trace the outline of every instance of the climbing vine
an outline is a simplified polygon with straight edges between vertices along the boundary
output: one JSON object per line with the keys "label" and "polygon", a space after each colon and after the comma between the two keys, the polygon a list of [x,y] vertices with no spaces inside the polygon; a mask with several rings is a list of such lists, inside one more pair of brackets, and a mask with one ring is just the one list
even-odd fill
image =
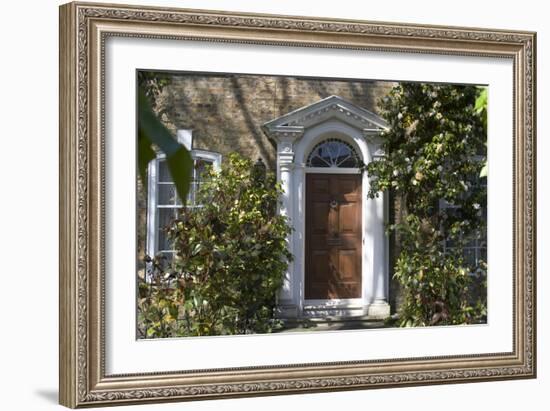
{"label": "climbing vine", "polygon": [[402,297],[399,312],[399,321],[402,326],[417,326],[484,322],[486,293],[482,288],[486,277],[486,262],[479,258],[473,260],[466,255],[468,244],[483,239],[485,231],[483,214],[486,207],[486,182],[479,176],[484,164],[486,148],[486,135],[482,115],[476,108],[476,99],[484,93],[482,87],[412,83],[400,83],[379,104],[382,115],[389,124],[389,128],[382,136],[386,156],[378,161],[372,162],[366,166],[371,186],[369,193],[371,198],[390,191],[396,202],[396,217],[387,229],[396,239],[394,277],[401,289]]}

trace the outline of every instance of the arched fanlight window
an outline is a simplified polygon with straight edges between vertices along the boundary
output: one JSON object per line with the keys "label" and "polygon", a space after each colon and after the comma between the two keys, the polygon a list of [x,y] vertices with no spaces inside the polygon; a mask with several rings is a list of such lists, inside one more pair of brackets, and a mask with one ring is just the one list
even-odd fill
{"label": "arched fanlight window", "polygon": [[307,160],[306,165],[308,167],[320,167],[343,168],[359,168],[361,165],[361,160],[354,148],[349,144],[341,140],[332,138],[332,139],[325,140],[316,145],[310,153]]}

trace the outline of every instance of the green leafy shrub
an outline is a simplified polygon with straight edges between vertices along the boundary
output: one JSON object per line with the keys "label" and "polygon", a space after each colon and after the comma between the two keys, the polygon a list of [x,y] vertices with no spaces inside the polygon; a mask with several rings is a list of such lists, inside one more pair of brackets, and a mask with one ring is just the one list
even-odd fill
{"label": "green leafy shrub", "polygon": [[[464,258],[464,250],[469,241],[481,238],[484,228],[482,212],[486,204],[486,188],[478,181],[484,162],[478,159],[484,155],[486,138],[481,114],[475,108],[476,97],[481,93],[479,87],[410,83],[403,83],[396,87],[380,103],[382,115],[391,127],[383,135],[386,158],[368,164],[366,168],[371,182],[369,196],[374,197],[385,191],[391,191],[398,201],[399,211],[395,223],[389,226],[389,231],[394,234],[399,248],[394,268],[394,276],[404,292],[399,314],[402,326],[457,324],[484,321],[486,293],[480,289],[474,299],[473,288],[485,282],[486,266],[482,260],[474,266]],[[473,284],[472,272],[478,274],[477,284]]]}
{"label": "green leafy shrub", "polygon": [[185,331],[179,319],[183,297],[183,289],[177,282],[170,278],[162,278],[161,272],[157,266],[154,283],[150,284],[140,279],[138,285],[138,335],[142,338],[147,338],[168,337],[182,335]]}
{"label": "green leafy shrub", "polygon": [[291,256],[287,248],[287,237],[291,230],[286,217],[276,213],[281,190],[272,173],[259,171],[253,165],[251,161],[236,154],[230,154],[218,173],[210,168],[197,193],[198,207],[182,209],[178,217],[167,229],[175,251],[174,258],[168,266],[158,258],[153,261],[154,284],[142,284],[140,315],[142,333],[149,337],[262,333],[269,332],[275,324],[274,313],[277,293],[282,285],[284,274]]}

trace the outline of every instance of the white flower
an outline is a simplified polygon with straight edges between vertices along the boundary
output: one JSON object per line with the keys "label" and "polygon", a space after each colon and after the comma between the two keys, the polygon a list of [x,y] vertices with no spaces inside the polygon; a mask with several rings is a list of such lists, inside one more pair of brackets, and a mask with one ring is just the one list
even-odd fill
{"label": "white flower", "polygon": [[399,171],[396,169],[394,170],[393,171],[393,176],[398,176],[399,175]]}
{"label": "white flower", "polygon": [[403,114],[401,112],[397,114],[399,115],[397,117],[400,121],[403,117]]}
{"label": "white flower", "polygon": [[480,204],[476,203],[473,204],[474,209],[479,210],[480,208]]}

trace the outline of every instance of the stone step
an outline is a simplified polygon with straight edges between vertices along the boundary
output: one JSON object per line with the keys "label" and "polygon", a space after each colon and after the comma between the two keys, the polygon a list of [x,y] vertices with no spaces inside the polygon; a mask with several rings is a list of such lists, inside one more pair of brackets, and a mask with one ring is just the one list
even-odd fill
{"label": "stone step", "polygon": [[394,327],[395,325],[389,322],[378,320],[374,320],[367,317],[358,317],[351,319],[327,318],[319,318],[292,320],[285,320],[281,328],[272,332],[293,332],[316,331],[356,330]]}

